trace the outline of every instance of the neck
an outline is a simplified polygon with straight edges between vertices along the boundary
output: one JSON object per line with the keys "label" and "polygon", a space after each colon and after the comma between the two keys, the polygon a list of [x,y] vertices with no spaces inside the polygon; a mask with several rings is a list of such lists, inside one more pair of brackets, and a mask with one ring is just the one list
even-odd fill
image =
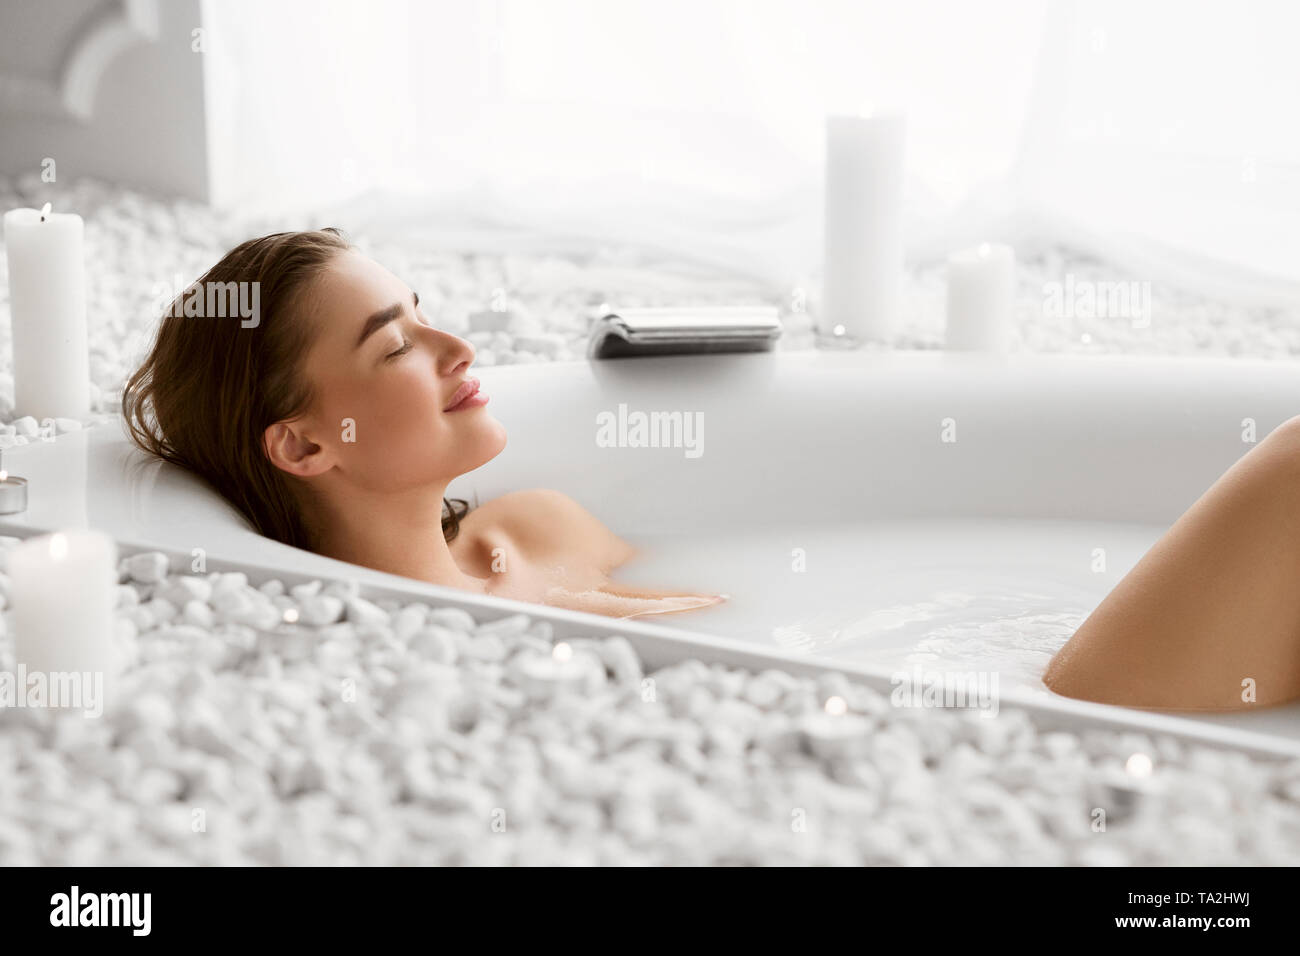
{"label": "neck", "polygon": [[442,528],[444,486],[426,486],[398,494],[363,492],[351,487],[342,497],[349,503],[343,509],[318,500],[314,508],[320,517],[318,537],[321,552],[329,557],[386,572],[459,589],[484,591],[484,582],[460,570],[451,553]]}

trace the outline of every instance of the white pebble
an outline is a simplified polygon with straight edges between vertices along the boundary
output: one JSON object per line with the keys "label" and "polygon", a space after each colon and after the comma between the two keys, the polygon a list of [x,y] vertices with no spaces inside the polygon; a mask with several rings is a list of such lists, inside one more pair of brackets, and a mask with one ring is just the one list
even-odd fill
{"label": "white pebble", "polygon": [[475,636],[495,636],[499,638],[513,638],[521,635],[529,628],[530,618],[524,614],[515,614],[497,619],[477,626],[474,631]]}
{"label": "white pebble", "polygon": [[387,627],[389,623],[389,614],[374,603],[361,597],[354,597],[346,600],[346,617],[348,622],[360,626],[380,626]]}
{"label": "white pebble", "polygon": [[236,592],[241,592],[248,588],[248,579],[244,572],[236,571],[217,574],[212,584],[213,594]]}
{"label": "white pebble", "polygon": [[426,625],[411,637],[409,645],[412,652],[425,659],[446,665],[454,664],[458,656],[455,632],[439,625]]}
{"label": "white pebble", "polygon": [[424,626],[427,611],[423,605],[411,604],[403,608],[393,617],[393,631],[400,640],[407,641]]}
{"label": "white pebble", "polygon": [[212,607],[222,616],[242,623],[247,618],[255,612],[256,606],[253,600],[245,591],[219,587],[214,592],[212,599]]}
{"label": "white pebble", "polygon": [[756,747],[774,756],[792,754],[802,751],[803,736],[799,727],[794,722],[789,715],[777,712],[764,715],[754,730],[753,738]]}
{"label": "white pebble", "polygon": [[466,643],[461,654],[463,658],[491,663],[496,663],[504,660],[506,653],[505,645],[500,637],[493,633],[472,636]]}
{"label": "white pebble", "polygon": [[185,785],[179,774],[163,767],[147,767],[134,777],[131,786],[132,796],[141,805],[152,806],[173,801],[184,789]]}
{"label": "white pebble", "polygon": [[285,593],[285,587],[282,581],[273,578],[266,581],[258,587],[259,592],[267,596],[272,598],[280,596]]}
{"label": "white pebble", "polygon": [[322,581],[318,579],[292,586],[289,590],[290,595],[296,600],[301,602],[315,596],[321,591],[322,585]]}
{"label": "white pebble", "polygon": [[160,640],[172,640],[184,643],[192,643],[204,641],[210,638],[221,639],[202,628],[191,625],[181,624],[174,624],[159,629],[156,637]]}
{"label": "white pebble", "polygon": [[453,630],[466,633],[471,632],[475,629],[476,623],[473,617],[466,611],[459,608],[447,607],[443,608],[436,608],[428,615],[428,623],[434,624],[449,628]]}
{"label": "white pebble", "polygon": [[178,606],[183,606],[191,601],[207,602],[211,599],[213,588],[211,582],[202,577],[191,575],[178,575],[164,588],[160,590],[159,595],[165,598]]}
{"label": "white pebble", "polygon": [[611,636],[597,644],[597,652],[608,671],[614,675],[614,679],[620,683],[635,683],[640,681],[644,675],[642,663],[639,656],[629,641],[621,636]]}
{"label": "white pebble", "polygon": [[338,597],[326,593],[309,597],[302,601],[299,610],[299,622],[308,625],[322,627],[340,621],[344,613],[345,607],[343,600]]}
{"label": "white pebble", "polygon": [[125,707],[115,711],[121,731],[127,733],[139,728],[151,728],[168,732],[175,724],[176,718],[175,711],[171,703],[165,695],[157,692],[146,692],[128,702]]}
{"label": "white pebble", "polygon": [[132,555],[124,559],[125,571],[132,580],[140,583],[155,584],[165,580],[169,562],[167,556],[161,552],[153,551]]}
{"label": "white pebble", "polygon": [[346,602],[360,596],[360,583],[354,579],[345,579],[332,581],[325,585],[322,593],[338,597]]}
{"label": "white pebble", "polygon": [[156,622],[151,612],[141,606],[137,605],[127,607],[121,611],[122,616],[134,624],[138,632],[144,633],[154,627]]}
{"label": "white pebble", "polygon": [[209,629],[213,626],[215,618],[212,609],[204,602],[197,600],[191,600],[182,607],[181,618],[185,623],[202,628]]}
{"label": "white pebble", "polygon": [[154,598],[140,606],[149,612],[155,621],[162,623],[172,621],[180,611],[175,604],[163,598]]}
{"label": "white pebble", "polygon": [[759,674],[749,679],[746,684],[744,692],[744,699],[756,706],[765,710],[773,708],[783,699],[786,691],[779,683],[766,674]]}
{"label": "white pebble", "polygon": [[283,666],[279,657],[272,653],[263,653],[257,659],[252,669],[253,676],[275,682],[283,679]]}

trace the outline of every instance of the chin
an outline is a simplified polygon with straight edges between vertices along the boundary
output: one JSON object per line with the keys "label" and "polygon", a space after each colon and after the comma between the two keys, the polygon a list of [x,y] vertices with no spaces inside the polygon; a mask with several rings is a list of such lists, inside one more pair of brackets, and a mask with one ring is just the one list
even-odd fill
{"label": "chin", "polygon": [[505,447],[507,443],[507,431],[503,424],[489,415],[485,414],[481,423],[481,438],[476,434],[475,446],[481,450],[481,454],[475,456],[478,460],[471,468],[477,468],[496,457]]}

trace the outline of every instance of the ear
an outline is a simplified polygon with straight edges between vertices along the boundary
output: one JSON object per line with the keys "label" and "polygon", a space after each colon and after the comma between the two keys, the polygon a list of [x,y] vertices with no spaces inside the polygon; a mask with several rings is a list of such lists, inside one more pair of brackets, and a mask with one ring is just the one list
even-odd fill
{"label": "ear", "polygon": [[298,423],[280,422],[268,427],[264,433],[264,447],[268,458],[275,466],[289,474],[304,478],[314,477],[330,469],[333,465],[329,452],[321,446],[307,439]]}

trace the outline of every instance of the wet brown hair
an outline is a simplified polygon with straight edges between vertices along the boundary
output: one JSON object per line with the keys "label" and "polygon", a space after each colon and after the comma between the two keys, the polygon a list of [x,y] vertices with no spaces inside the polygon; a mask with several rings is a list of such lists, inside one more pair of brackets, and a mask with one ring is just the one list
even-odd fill
{"label": "wet brown hair", "polygon": [[[297,480],[274,465],[265,452],[264,433],[271,424],[296,417],[312,404],[312,391],[298,364],[309,348],[309,323],[300,320],[315,280],[334,257],[352,248],[336,228],[276,233],[240,243],[176,298],[165,311],[148,358],[129,378],[122,394],[122,411],[131,440],[149,454],[200,476],[243,514],[258,533],[296,547],[313,550],[314,539],[292,484]],[[211,283],[258,282],[257,320],[247,325],[238,314],[226,317],[184,315],[184,300],[214,288]],[[443,535],[448,542],[457,536],[460,520],[469,510],[465,500],[444,498]]]}

